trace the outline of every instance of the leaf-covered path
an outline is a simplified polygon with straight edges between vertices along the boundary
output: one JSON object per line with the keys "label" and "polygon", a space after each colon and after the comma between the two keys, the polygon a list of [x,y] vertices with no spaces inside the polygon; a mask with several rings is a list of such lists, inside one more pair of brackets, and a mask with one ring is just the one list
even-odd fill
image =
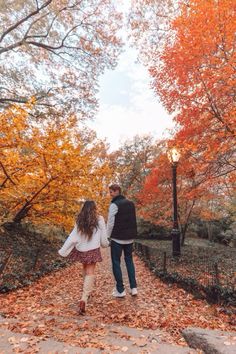
{"label": "leaf-covered path", "polygon": [[[0,324],[2,329],[24,334],[37,336],[39,338],[50,338],[58,342],[62,342],[81,347],[86,347],[118,349],[119,345],[111,340],[109,345],[104,340],[108,333],[113,331],[119,338],[119,332],[122,326],[132,327],[138,329],[162,330],[158,334],[160,341],[184,345],[184,340],[181,335],[181,330],[189,326],[225,330],[235,330],[233,318],[225,314],[219,306],[212,306],[201,300],[196,300],[189,294],[173,285],[169,286],[163,283],[152,274],[138,258],[135,259],[139,289],[139,294],[135,299],[128,294],[125,299],[112,299],[111,292],[114,284],[111,272],[111,265],[108,251],[103,251],[104,262],[98,265],[97,272],[96,288],[92,297],[85,317],[78,316],[77,309],[82,287],[81,264],[73,264],[57,272],[43,278],[29,287],[4,295],[0,295],[0,313],[5,317]],[[123,331],[120,336],[132,338],[132,334],[127,334]],[[144,337],[140,333],[141,345]]]}

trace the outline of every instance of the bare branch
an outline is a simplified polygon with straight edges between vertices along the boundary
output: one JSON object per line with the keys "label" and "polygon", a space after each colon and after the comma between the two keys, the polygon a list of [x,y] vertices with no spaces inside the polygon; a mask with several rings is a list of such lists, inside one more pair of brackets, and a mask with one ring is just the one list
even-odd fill
{"label": "bare branch", "polygon": [[7,172],[5,167],[4,166],[0,160],[0,164],[5,175],[7,179],[9,179],[13,185],[17,185],[15,183]]}
{"label": "bare branch", "polygon": [[[0,103],[4,104],[17,103],[23,104],[28,103],[31,97],[17,97],[7,98],[1,97],[0,99]],[[40,94],[36,94],[32,95],[35,96],[35,100],[38,102],[43,99],[46,98],[53,89],[51,88],[49,88],[46,93]],[[48,106],[50,104],[42,103],[40,105],[46,105]],[[8,92],[12,94],[12,93],[10,90],[6,89]],[[4,87],[3,89],[5,89]],[[52,106],[51,104],[50,106]]]}
{"label": "bare branch", "polygon": [[60,49],[64,46],[64,43],[72,31],[73,31],[81,25],[79,24],[74,26],[66,33],[66,34],[59,45],[55,47],[42,43],[34,41],[28,41],[25,43],[29,44],[42,48],[43,48],[52,52],[53,54],[54,52],[52,51]]}
{"label": "bare branch", "polygon": [[10,46],[3,48],[2,46],[0,50],[0,55],[4,53],[14,49],[23,45],[26,42],[23,40],[16,42],[14,44],[8,45]]}
{"label": "bare branch", "polygon": [[[47,13],[43,15],[38,18],[37,18],[31,23],[24,36],[24,40],[26,38],[28,38],[32,36],[28,36],[28,34],[34,25],[39,21],[46,17],[51,13],[49,12],[47,12]],[[36,35],[32,37],[45,37],[40,35],[37,36]],[[53,20],[52,23],[53,25]],[[56,19],[56,16],[55,17]]]}
{"label": "bare branch", "polygon": [[53,0],[48,0],[40,7],[39,8],[38,3],[36,0],[37,5],[37,9],[26,16],[13,25],[8,28],[2,35],[0,38],[0,43],[5,37],[5,36],[14,30],[18,27],[23,23],[25,22],[30,18],[34,16],[40,12],[43,9],[49,5],[52,1]]}
{"label": "bare branch", "polygon": [[234,132],[224,120],[221,115],[216,104],[215,103],[206,85],[204,79],[203,81],[202,75],[200,70],[198,70],[199,74],[200,81],[201,81],[205,90],[206,95],[210,104],[210,106],[214,115],[215,118],[223,124],[227,131],[233,135],[234,135]]}

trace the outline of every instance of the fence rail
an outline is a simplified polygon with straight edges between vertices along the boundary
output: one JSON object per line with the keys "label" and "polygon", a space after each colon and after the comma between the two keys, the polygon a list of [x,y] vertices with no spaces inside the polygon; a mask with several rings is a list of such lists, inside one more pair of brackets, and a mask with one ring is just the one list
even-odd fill
{"label": "fence rail", "polygon": [[171,250],[167,251],[149,246],[140,242],[135,242],[135,251],[145,262],[156,275],[165,281],[175,283],[196,295],[198,297],[207,299],[210,302],[215,302],[236,305],[236,270],[233,265],[227,269],[219,257],[209,257],[201,255],[196,255],[193,260],[192,255],[181,257],[173,258],[171,254]]}

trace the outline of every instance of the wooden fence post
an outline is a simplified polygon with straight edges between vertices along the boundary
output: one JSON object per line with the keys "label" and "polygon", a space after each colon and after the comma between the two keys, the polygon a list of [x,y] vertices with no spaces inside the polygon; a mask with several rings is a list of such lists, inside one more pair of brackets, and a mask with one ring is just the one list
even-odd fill
{"label": "wooden fence post", "polygon": [[216,263],[214,263],[214,281],[215,285],[218,285],[216,286],[220,285],[220,281],[219,272],[218,264]]}
{"label": "wooden fence post", "polygon": [[163,257],[163,271],[166,272],[167,270],[167,261],[166,252],[164,252]]}

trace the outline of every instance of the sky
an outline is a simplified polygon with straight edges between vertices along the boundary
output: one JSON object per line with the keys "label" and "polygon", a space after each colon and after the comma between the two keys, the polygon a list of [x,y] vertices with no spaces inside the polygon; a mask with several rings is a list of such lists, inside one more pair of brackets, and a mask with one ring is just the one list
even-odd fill
{"label": "sky", "polygon": [[150,78],[147,69],[141,64],[136,62],[137,55],[136,50],[127,46],[126,50],[121,56],[118,64],[115,70],[107,70],[104,75],[100,78],[100,90],[98,97],[100,104],[98,113],[94,120],[90,125],[97,133],[98,137],[104,139],[109,143],[111,151],[117,149],[125,140],[130,139],[137,134],[141,135],[151,133],[157,138],[162,138],[168,134],[168,130],[174,126],[171,118],[165,110],[150,86]]}
{"label": "sky", "polygon": [[[131,139],[136,135],[142,135],[151,133],[155,138],[162,138],[168,135],[168,129],[172,129],[174,125],[170,116],[159,101],[157,96],[151,88],[151,80],[147,68],[143,64],[137,62],[137,53],[135,49],[130,47],[126,38],[125,30],[123,32],[123,38],[126,43],[124,52],[120,56],[118,64],[115,70],[108,70],[100,77],[100,90],[98,95],[99,105],[99,110],[93,122],[90,123],[90,127],[96,131],[98,137],[104,139],[109,143],[111,151],[116,149],[126,140]],[[122,11],[127,14],[130,4],[130,0],[122,1],[119,0]]]}

